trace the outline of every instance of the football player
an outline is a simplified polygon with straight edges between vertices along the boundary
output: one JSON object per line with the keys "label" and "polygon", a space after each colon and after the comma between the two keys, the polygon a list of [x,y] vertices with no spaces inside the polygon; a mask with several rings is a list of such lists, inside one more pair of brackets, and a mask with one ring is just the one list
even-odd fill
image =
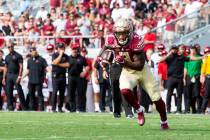
{"label": "football player", "polygon": [[[104,67],[103,62],[107,62],[111,63],[113,56],[114,61],[118,63],[123,67],[122,72],[120,78],[120,88],[121,92],[129,104],[132,105],[138,114],[137,121],[140,126],[143,126],[145,122],[144,114],[143,112],[144,108],[141,106],[133,93],[133,89],[138,85],[145,89],[145,90],[149,95],[151,99],[156,106],[157,111],[160,113],[161,123],[161,129],[166,130],[169,128],[166,113],[165,104],[161,98],[158,83],[154,78],[147,65],[145,65],[145,54],[143,50],[144,46],[143,38],[138,35],[134,33],[133,22],[129,19],[120,18],[114,23],[113,30],[114,33],[108,36],[106,40],[104,49],[100,54],[99,58],[101,61]],[[106,71],[105,66],[103,75],[105,77],[108,75]],[[113,55],[108,54],[113,52]],[[103,51],[107,49],[109,51]]]}

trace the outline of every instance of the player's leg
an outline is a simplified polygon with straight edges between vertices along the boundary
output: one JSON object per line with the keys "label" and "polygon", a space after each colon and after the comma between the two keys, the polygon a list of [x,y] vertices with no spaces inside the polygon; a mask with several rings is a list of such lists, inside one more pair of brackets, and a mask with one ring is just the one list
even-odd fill
{"label": "player's leg", "polygon": [[141,106],[140,105],[137,98],[135,96],[133,92],[133,88],[137,86],[138,82],[138,76],[137,76],[133,74],[128,73],[126,70],[123,70],[120,77],[120,85],[121,93],[129,104],[137,111],[138,115],[138,124],[142,126],[143,124],[144,126],[145,121],[143,111],[143,107]]}
{"label": "player's leg", "polygon": [[161,128],[164,129],[168,129],[167,117],[166,112],[165,103],[163,101],[161,97],[159,88],[158,83],[154,78],[151,72],[147,66],[145,65],[142,71],[141,82],[140,80],[141,84],[141,85],[149,95],[151,99],[154,103],[156,106],[156,110],[159,112],[161,121]]}

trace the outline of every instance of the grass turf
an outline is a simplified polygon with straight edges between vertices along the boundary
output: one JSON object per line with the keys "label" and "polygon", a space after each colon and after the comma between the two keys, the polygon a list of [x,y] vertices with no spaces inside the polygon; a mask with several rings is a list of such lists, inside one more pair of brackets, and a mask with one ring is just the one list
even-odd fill
{"label": "grass turf", "polygon": [[67,113],[61,114],[57,113],[23,112],[0,112],[0,140],[51,140],[49,139],[69,140],[73,139],[74,140],[116,140],[210,140],[210,120],[209,116],[199,115],[169,115],[170,130],[166,131],[161,131],[160,129],[159,118],[158,114],[146,114],[146,124],[142,127],[138,126],[135,119],[127,119],[124,117],[117,119],[113,118],[112,114],[104,113],[93,114],[87,113],[82,113],[78,114],[74,113]]}

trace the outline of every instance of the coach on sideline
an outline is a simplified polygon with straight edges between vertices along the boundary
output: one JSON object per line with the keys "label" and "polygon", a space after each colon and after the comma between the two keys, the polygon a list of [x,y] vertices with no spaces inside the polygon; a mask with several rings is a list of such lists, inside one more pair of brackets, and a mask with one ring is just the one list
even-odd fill
{"label": "coach on sideline", "polygon": [[58,90],[59,92],[59,99],[58,108],[58,112],[63,112],[62,109],[64,101],[64,96],[66,85],[66,71],[69,66],[69,59],[68,55],[65,54],[65,44],[61,42],[57,42],[56,45],[57,52],[53,53],[52,58],[52,77],[53,91],[51,101],[52,108],[52,112],[56,112],[57,94]]}
{"label": "coach on sideline", "polygon": [[13,41],[9,41],[7,45],[8,45],[9,53],[6,57],[5,60],[5,68],[3,76],[3,84],[6,84],[6,89],[8,105],[8,109],[11,111],[15,110],[14,109],[14,105],[13,104],[14,100],[13,96],[14,84],[16,88],[18,93],[22,109],[22,110],[26,110],[26,104],[24,95],[21,84],[20,86],[20,82],[22,77],[23,67],[23,58],[20,54],[15,51],[14,50],[14,43]]}
{"label": "coach on sideline", "polygon": [[29,77],[28,87],[29,89],[29,100],[30,98],[29,109],[32,110],[36,110],[35,101],[35,91],[37,91],[38,95],[38,111],[44,111],[44,99],[42,91],[44,79],[46,74],[46,71],[47,63],[45,59],[39,55],[35,47],[31,47],[33,48],[30,48],[31,56],[32,57],[28,59],[27,64],[27,71],[26,75],[30,76]]}

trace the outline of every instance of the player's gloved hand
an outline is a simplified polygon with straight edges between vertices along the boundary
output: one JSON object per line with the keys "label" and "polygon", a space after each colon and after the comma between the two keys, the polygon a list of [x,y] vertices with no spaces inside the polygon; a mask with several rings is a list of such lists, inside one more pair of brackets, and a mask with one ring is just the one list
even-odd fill
{"label": "player's gloved hand", "polygon": [[118,55],[115,57],[115,62],[116,62],[120,64],[124,64],[124,56]]}

